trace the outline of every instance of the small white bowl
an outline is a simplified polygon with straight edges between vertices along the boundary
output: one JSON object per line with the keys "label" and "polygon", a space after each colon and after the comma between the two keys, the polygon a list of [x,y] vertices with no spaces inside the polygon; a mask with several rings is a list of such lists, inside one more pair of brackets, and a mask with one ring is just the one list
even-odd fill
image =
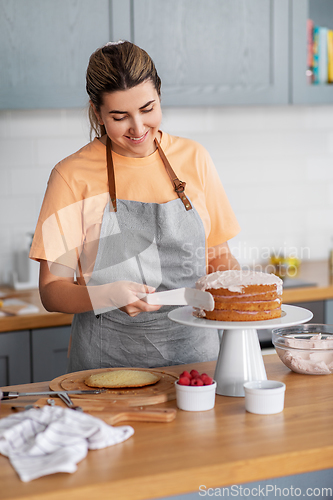
{"label": "small white bowl", "polygon": [[216,381],[213,382],[213,384],[201,386],[187,386],[178,384],[178,381],[175,382],[176,392],[177,405],[179,409],[187,411],[206,411],[212,409],[215,405]]}
{"label": "small white bowl", "polygon": [[260,381],[253,381],[247,382],[243,385],[245,393],[245,409],[249,412],[257,414],[274,414],[282,412],[284,408],[284,399],[286,387],[284,383],[278,381],[268,380],[264,380]]}

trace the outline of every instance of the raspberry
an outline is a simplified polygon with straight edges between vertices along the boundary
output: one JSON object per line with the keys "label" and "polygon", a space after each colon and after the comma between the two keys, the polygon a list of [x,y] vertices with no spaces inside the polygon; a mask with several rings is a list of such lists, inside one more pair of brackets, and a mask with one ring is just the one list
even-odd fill
{"label": "raspberry", "polygon": [[181,373],[179,377],[178,383],[181,385],[190,385],[195,386],[210,385],[214,382],[212,377],[208,376],[208,374],[206,373],[199,374],[198,370],[192,369],[190,373],[186,370]]}
{"label": "raspberry", "polygon": [[188,385],[186,386],[190,385],[190,379],[187,377],[183,376],[179,378],[178,383],[180,385]]}
{"label": "raspberry", "polygon": [[201,378],[204,383],[204,385],[209,385],[213,384],[213,379],[207,375],[205,374],[204,373],[201,377]]}
{"label": "raspberry", "polygon": [[190,380],[190,385],[193,386],[203,386],[204,384],[204,383],[200,378],[196,377],[197,378],[192,378],[191,382]]}

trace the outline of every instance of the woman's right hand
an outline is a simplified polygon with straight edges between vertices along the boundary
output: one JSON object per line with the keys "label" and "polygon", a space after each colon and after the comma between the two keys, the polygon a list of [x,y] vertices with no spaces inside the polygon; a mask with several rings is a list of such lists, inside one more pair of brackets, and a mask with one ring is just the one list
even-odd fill
{"label": "woman's right hand", "polygon": [[162,306],[148,304],[142,299],[148,293],[154,292],[155,288],[145,285],[129,281],[120,281],[112,283],[95,286],[86,286],[83,284],[76,284],[74,281],[74,271],[62,265],[49,263],[43,260],[40,263],[40,284],[39,286],[41,299],[45,309],[51,312],[62,312],[72,314],[85,312],[93,310],[97,314],[99,310],[104,312],[118,308],[133,317],[144,311],[147,312],[156,311]]}
{"label": "woman's right hand", "polygon": [[[150,286],[128,281],[120,281],[105,285],[101,285],[104,289],[103,294],[106,293],[106,297],[110,300],[111,309],[117,308],[128,314],[129,316],[134,317],[143,312],[150,312],[159,310],[162,305],[152,305],[142,300],[146,295],[155,291],[155,288]],[[96,307],[92,304],[94,308]]]}

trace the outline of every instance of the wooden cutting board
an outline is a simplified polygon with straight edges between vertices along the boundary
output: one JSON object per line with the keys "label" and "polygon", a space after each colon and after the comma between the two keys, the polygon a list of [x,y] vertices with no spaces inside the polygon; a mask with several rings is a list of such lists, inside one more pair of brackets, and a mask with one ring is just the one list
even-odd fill
{"label": "wooden cutting board", "polygon": [[[79,399],[71,397],[72,402],[81,407],[84,412],[101,419],[110,425],[113,425],[120,422],[128,421],[157,422],[163,423],[172,421],[175,419],[177,411],[175,408],[153,408],[141,406],[137,407],[129,407],[116,405],[104,400],[94,401],[83,399]],[[47,398],[40,398],[35,404],[41,407],[47,405]],[[59,398],[55,397],[54,400],[56,406],[67,407]]]}
{"label": "wooden cutting board", "polygon": [[[117,389],[106,389],[104,393],[89,395],[74,395],[78,398],[96,402],[107,401],[113,404],[124,407],[128,407],[150,405],[161,403],[176,399],[176,393],[174,383],[178,379],[178,375],[163,370],[155,369],[127,368],[135,370],[148,371],[161,377],[157,383],[152,385],[139,388]],[[107,368],[105,369],[100,369],[86,370],[63,375],[52,380],[49,385],[50,389],[56,391],[85,390],[92,388],[83,383],[90,375],[103,372],[119,370],[124,368]]]}

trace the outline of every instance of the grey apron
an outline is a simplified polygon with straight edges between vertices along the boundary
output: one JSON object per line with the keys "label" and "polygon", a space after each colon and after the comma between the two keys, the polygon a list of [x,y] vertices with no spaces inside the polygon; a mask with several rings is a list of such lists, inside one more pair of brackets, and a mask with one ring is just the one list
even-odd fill
{"label": "grey apron", "polygon": [[[110,200],[116,210],[110,211],[108,203],[104,211],[97,254],[89,286],[127,280],[154,286],[159,291],[183,287],[193,287],[197,279],[206,274],[205,247],[205,232],[200,216],[182,190],[182,196],[176,199],[163,204],[149,203],[117,199],[110,188]],[[152,312],[143,312],[135,317],[131,317],[119,309],[110,310],[97,314],[91,311],[74,315],[71,333],[72,337],[68,372],[95,368],[118,367],[136,367],[149,368],[214,360],[218,358],[219,342],[217,330],[185,326],[171,321],[168,317],[168,312],[178,306],[162,306],[160,310]],[[110,144],[107,143],[108,159],[109,164],[111,153]],[[164,165],[167,160],[158,145]],[[109,174],[109,185],[114,182]]]}

